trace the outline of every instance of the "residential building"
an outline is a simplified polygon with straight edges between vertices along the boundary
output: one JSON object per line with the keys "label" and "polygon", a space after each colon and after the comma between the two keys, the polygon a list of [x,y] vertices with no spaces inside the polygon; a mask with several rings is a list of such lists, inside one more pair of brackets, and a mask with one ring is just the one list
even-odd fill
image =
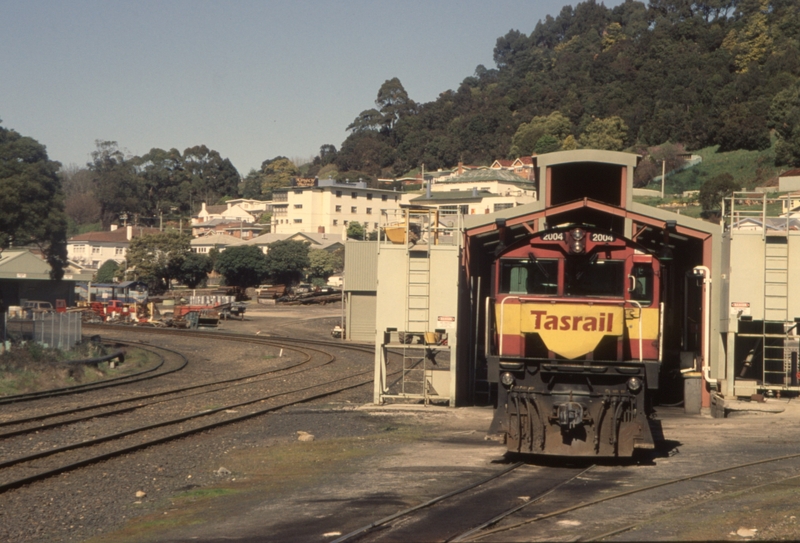
{"label": "residential building", "polygon": [[249,223],[254,223],[262,213],[266,212],[269,206],[269,202],[263,201],[240,199],[228,201],[226,204],[208,206],[204,201],[201,205],[201,209],[196,216],[192,218],[192,226],[203,223],[216,219],[221,219],[231,221],[243,221]]}
{"label": "residential building", "polygon": [[257,236],[264,230],[269,228],[270,224],[265,224],[251,223],[243,221],[232,221],[224,219],[211,219],[211,220],[192,225],[192,237],[199,237],[217,233],[224,233],[244,240],[251,239]]}
{"label": "residential building", "polygon": [[330,236],[325,233],[297,232],[293,234],[285,234],[267,233],[242,243],[244,245],[257,245],[266,255],[270,244],[278,241],[291,240],[302,241],[309,244],[310,248],[325,250],[331,252],[344,247],[339,236]]}
{"label": "residential building", "polygon": [[379,226],[381,211],[385,209],[399,209],[403,193],[389,190],[368,188],[366,182],[346,183],[339,183],[331,179],[319,180],[317,186],[280,188],[273,191],[271,232],[278,234],[293,234],[298,232],[343,235],[351,222],[358,222],[364,225],[367,232],[376,230]]}
{"label": "residential building", "polygon": [[510,171],[497,169],[475,169],[466,170],[460,175],[443,179],[436,179],[431,182],[430,192],[471,192],[475,190],[500,196],[511,197],[516,205],[534,202],[537,198],[536,186],[533,182]]}
{"label": "residential building", "polygon": [[127,250],[132,239],[141,235],[158,233],[160,229],[135,226],[127,226],[120,228],[116,225],[111,225],[111,231],[95,232],[90,232],[72,237],[67,240],[67,258],[84,269],[95,270],[108,260],[113,260],[121,264],[125,261]]}
{"label": "residential building", "polygon": [[223,252],[227,247],[243,244],[242,240],[236,237],[220,232],[214,232],[206,235],[194,238],[190,242],[191,251],[196,253],[205,254],[209,253],[213,248]]}
{"label": "residential building", "polygon": [[516,197],[500,195],[484,190],[475,189],[471,191],[444,191],[432,192],[428,195],[424,194],[410,199],[407,205],[411,207],[435,207],[441,210],[464,215],[483,214],[491,213],[521,205]]}
{"label": "residential building", "polygon": [[510,171],[532,182],[534,178],[534,165],[532,156],[524,156],[511,160],[495,160],[489,169],[500,170],[505,170]]}

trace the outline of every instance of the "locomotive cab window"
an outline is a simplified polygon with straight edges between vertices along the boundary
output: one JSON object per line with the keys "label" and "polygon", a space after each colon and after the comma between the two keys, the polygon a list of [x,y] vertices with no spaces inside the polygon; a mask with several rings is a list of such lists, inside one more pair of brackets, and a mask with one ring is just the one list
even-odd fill
{"label": "locomotive cab window", "polygon": [[631,300],[639,301],[643,305],[648,305],[652,303],[653,297],[653,270],[651,264],[634,264],[631,270],[631,274],[629,277],[629,296]]}
{"label": "locomotive cab window", "polygon": [[623,297],[625,289],[624,261],[614,260],[600,260],[597,254],[589,256],[572,256],[566,260],[565,273],[565,295],[579,297]]}
{"label": "locomotive cab window", "polygon": [[534,259],[503,259],[500,263],[500,273],[501,277],[500,292],[512,294],[525,294],[556,295],[558,290],[558,260]]}

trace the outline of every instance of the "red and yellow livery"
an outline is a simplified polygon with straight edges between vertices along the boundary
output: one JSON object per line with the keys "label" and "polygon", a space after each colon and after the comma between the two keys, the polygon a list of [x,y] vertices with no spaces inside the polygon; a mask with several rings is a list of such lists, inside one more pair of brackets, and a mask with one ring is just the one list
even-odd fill
{"label": "red and yellow livery", "polygon": [[494,324],[489,359],[490,376],[498,383],[498,408],[494,425],[506,435],[509,451],[528,453],[579,456],[631,456],[635,448],[654,448],[647,418],[650,408],[650,395],[657,389],[662,335],[661,268],[659,260],[628,239],[611,232],[581,225],[543,231],[499,250],[493,266],[491,320]]}

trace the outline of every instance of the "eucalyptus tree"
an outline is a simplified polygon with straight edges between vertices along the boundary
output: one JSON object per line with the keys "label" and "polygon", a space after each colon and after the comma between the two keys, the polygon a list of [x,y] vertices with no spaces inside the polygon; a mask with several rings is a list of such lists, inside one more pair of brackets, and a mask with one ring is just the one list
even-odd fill
{"label": "eucalyptus tree", "polygon": [[66,239],[67,223],[64,207],[64,200],[58,173],[61,164],[49,159],[45,147],[33,138],[22,136],[18,132],[0,126],[0,250],[13,246],[35,245],[42,251],[51,267],[50,275],[54,279],[61,279],[67,262]]}

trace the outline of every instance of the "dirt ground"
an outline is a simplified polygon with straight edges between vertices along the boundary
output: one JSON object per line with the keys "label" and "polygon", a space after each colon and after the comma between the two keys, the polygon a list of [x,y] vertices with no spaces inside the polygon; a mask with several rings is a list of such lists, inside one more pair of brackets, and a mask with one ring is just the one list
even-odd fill
{"label": "dirt ground", "polygon": [[[90,540],[96,542],[331,541],[341,534],[497,471],[504,460],[504,446],[484,438],[492,416],[491,409],[478,407],[456,408],[414,405],[372,406],[372,387],[363,387],[337,400],[312,403],[218,430],[204,437],[228,444],[212,457],[199,459],[195,473],[189,475],[182,491],[166,496],[132,497],[128,522]],[[629,466],[643,484],[764,458],[800,453],[800,400],[785,399],[768,401],[778,413],[739,411],[725,419],[687,415],[679,408],[659,408],[665,439],[657,456],[649,463]],[[641,528],[610,538],[620,540],[800,540],[796,505],[800,492],[797,477],[773,485],[768,472],[762,483],[719,500],[714,491],[698,492],[691,505],[664,510],[662,501],[652,506],[652,521]],[[321,307],[251,308],[243,320],[224,323],[223,331],[297,336],[297,331],[330,338],[329,331],[338,321],[342,309],[338,305]],[[774,477],[800,475],[800,460],[794,459],[774,473]],[[555,532],[532,532],[519,540],[550,540]],[[675,496],[676,503],[685,504],[687,496]]]}

